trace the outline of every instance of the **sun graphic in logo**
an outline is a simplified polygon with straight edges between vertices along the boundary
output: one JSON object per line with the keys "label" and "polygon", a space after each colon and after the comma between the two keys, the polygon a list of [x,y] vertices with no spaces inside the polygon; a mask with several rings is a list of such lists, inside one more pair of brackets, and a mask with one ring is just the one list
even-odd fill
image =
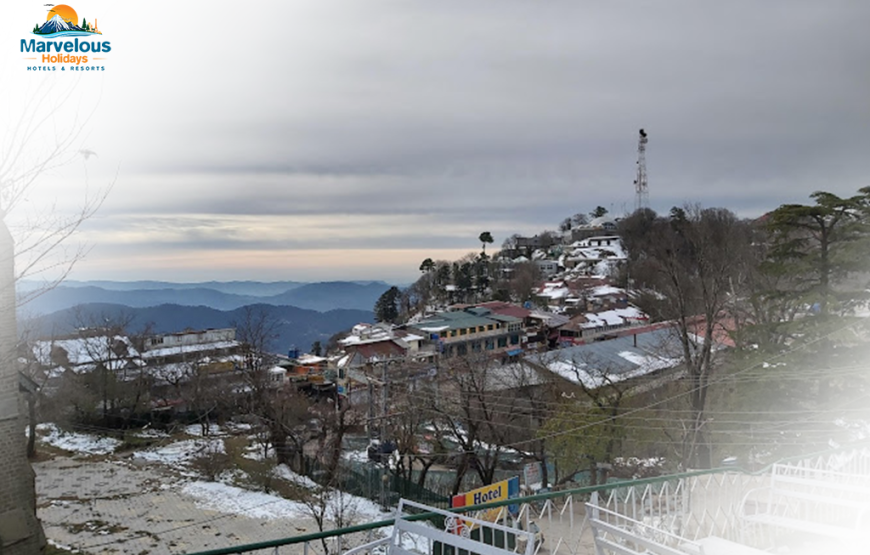
{"label": "sun graphic in logo", "polygon": [[49,9],[46,20],[51,20],[56,15],[68,23],[78,26],[79,20],[76,11],[71,7],[67,5],[57,5]]}

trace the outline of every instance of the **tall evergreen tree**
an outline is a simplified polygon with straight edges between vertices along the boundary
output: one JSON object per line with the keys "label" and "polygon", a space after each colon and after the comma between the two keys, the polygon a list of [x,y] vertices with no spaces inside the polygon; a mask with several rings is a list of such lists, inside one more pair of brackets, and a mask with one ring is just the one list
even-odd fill
{"label": "tall evergreen tree", "polygon": [[423,273],[428,273],[435,269],[435,262],[431,258],[427,258],[420,264],[419,270]]}
{"label": "tall evergreen tree", "polygon": [[784,204],[771,213],[768,226],[772,237],[772,246],[768,267],[769,272],[786,273],[794,277],[796,285],[794,293],[813,306],[824,316],[840,305],[840,301],[852,298],[858,293],[837,288],[848,276],[867,269],[866,244],[869,229],[867,220],[870,203],[870,187],[859,189],[859,194],[848,198],[841,198],[831,193],[819,191],[810,195],[815,205]]}
{"label": "tall evergreen tree", "polygon": [[485,253],[486,244],[491,244],[495,241],[489,231],[484,231],[479,236],[480,242],[481,240],[483,253]]}
{"label": "tall evergreen tree", "polygon": [[594,210],[590,212],[590,216],[593,218],[598,218],[603,216],[607,214],[608,210],[604,207],[599,205]]}
{"label": "tall evergreen tree", "polygon": [[379,297],[374,306],[375,320],[379,322],[394,323],[397,321],[399,314],[399,303],[401,299],[401,291],[395,286],[393,286],[385,292]]}

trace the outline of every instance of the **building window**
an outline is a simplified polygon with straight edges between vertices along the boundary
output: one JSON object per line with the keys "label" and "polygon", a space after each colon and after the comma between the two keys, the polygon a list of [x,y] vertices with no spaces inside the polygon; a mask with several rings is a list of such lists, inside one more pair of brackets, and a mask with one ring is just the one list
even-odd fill
{"label": "building window", "polygon": [[457,346],[457,354],[458,356],[462,356],[467,355],[467,344],[464,343]]}
{"label": "building window", "polygon": [[485,343],[485,346],[486,350],[494,350],[495,346],[494,341],[491,339],[487,339]]}
{"label": "building window", "polygon": [[481,351],[481,343],[480,341],[476,341],[472,343],[472,351],[476,353],[482,352]]}
{"label": "building window", "polygon": [[507,347],[507,338],[505,337],[499,337],[498,340],[498,346],[499,348],[503,348]]}
{"label": "building window", "polygon": [[487,327],[488,332],[489,331],[492,331],[494,329],[494,325],[493,324],[489,324]]}
{"label": "building window", "polygon": [[514,334],[516,335],[511,335],[510,340],[511,345],[515,345],[519,344],[519,335],[518,335]]}
{"label": "building window", "polygon": [[466,335],[468,331],[466,328],[461,328],[459,331],[459,335],[462,336],[462,335]]}

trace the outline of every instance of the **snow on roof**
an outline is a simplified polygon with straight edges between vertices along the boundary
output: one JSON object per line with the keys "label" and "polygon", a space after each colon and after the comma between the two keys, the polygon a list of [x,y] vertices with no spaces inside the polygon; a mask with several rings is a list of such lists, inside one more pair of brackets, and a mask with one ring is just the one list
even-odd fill
{"label": "snow on roof", "polygon": [[585,329],[593,329],[599,327],[624,325],[626,320],[646,318],[645,314],[635,307],[627,307],[625,308],[620,308],[594,313],[584,313],[587,323],[582,323],[578,326]]}
{"label": "snow on roof", "polygon": [[623,337],[554,351],[529,358],[530,362],[539,365],[568,380],[590,388],[600,387],[609,381],[616,382],[644,375],[659,370],[679,365],[682,359],[679,353],[679,348],[669,330],[663,329],[636,335],[638,346],[633,345],[634,337]]}
{"label": "snow on roof", "polygon": [[542,297],[547,297],[551,299],[559,299],[567,297],[570,295],[570,289],[566,286],[564,282],[545,282],[541,288],[538,295]]}
{"label": "snow on roof", "polygon": [[146,352],[144,357],[149,359],[154,358],[166,357],[175,355],[186,354],[219,350],[233,349],[239,347],[240,343],[234,340],[232,341],[220,341],[189,345],[183,345],[153,349]]}
{"label": "snow on roof", "polygon": [[607,224],[611,224],[615,225],[615,220],[609,216],[605,215],[592,219],[588,226],[592,228],[601,227]]}
{"label": "snow on roof", "polygon": [[432,333],[438,333],[442,331],[448,330],[451,326],[446,325],[444,326],[427,326],[423,327],[423,326],[419,327],[420,330]]}
{"label": "snow on roof", "polygon": [[297,359],[298,363],[303,364],[317,364],[322,362],[326,362],[328,359],[324,357],[317,356],[310,354],[303,354]]}
{"label": "snow on roof", "polygon": [[595,297],[601,296],[612,295],[626,294],[625,290],[620,288],[609,285],[601,285],[593,288],[589,293],[590,296]]}
{"label": "snow on roof", "polygon": [[[52,351],[61,348],[67,355],[67,359],[72,366],[76,366],[111,360],[116,360],[120,358],[134,358],[140,356],[139,352],[134,348],[129,338],[125,336],[117,335],[113,336],[101,336],[43,341],[36,341],[33,347],[33,353],[39,363],[45,366],[53,366]],[[118,353],[114,347],[123,345],[127,353]]]}

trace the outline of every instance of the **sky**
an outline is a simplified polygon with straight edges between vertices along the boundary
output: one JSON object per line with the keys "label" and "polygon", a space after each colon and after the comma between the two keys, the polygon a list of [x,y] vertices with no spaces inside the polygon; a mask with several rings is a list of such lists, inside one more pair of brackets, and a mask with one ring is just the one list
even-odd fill
{"label": "sky", "polygon": [[6,219],[19,234],[36,214],[73,215],[85,199],[107,194],[99,209],[70,240],[67,250],[86,245],[87,253],[69,276],[74,279],[158,279],[167,281],[380,279],[400,284],[415,280],[422,259],[455,259],[479,248],[478,234],[490,230],[497,246],[508,236],[554,229],[566,216],[604,206],[617,216],[633,210],[638,128],[648,131],[647,159],[650,206],[661,212],[686,202],[728,207],[742,217],[755,217],[784,203],[806,203],[816,189],[847,196],[870,184],[870,4],[866,0],[827,2],[793,0],[700,2],[313,0],[237,2],[118,2],[90,0],[69,3],[81,17],[96,23],[111,47],[98,73],[30,72],[19,44],[47,14],[46,1],[26,0],[4,7],[4,32],[0,41],[0,132],[4,148],[21,137],[12,133],[21,113],[36,115],[26,127],[36,137],[17,155],[20,168],[37,162],[64,133],[76,132],[63,164],[41,171],[25,201]]}

